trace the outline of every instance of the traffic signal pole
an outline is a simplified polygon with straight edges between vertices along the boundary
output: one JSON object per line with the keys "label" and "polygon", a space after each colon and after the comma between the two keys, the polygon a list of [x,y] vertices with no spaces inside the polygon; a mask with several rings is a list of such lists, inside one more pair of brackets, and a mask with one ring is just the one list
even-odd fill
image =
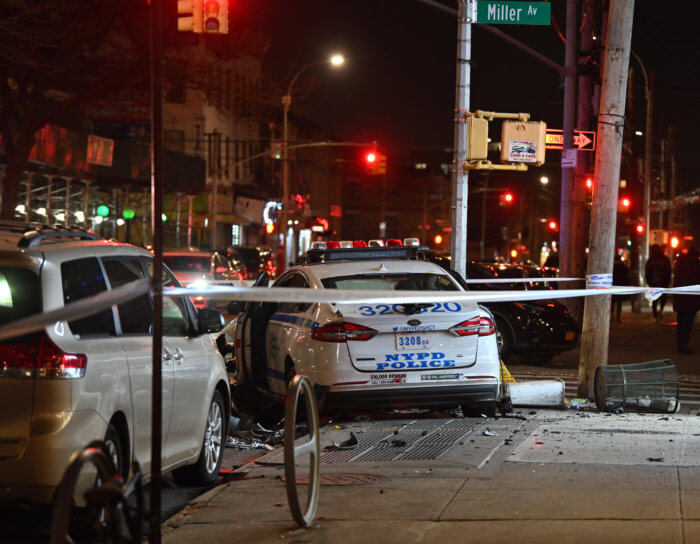
{"label": "traffic signal pole", "polygon": [[463,167],[466,161],[467,145],[467,125],[465,114],[469,111],[470,103],[471,47],[472,23],[474,19],[475,3],[471,0],[460,0],[457,17],[458,29],[457,52],[456,85],[454,142],[452,172],[452,191],[453,195],[451,246],[452,268],[466,278],[467,258],[467,214],[468,192],[468,173]]}

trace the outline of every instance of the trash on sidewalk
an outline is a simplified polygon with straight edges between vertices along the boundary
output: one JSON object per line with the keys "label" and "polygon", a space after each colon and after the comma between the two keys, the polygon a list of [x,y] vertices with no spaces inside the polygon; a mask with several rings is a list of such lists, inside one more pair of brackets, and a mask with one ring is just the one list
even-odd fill
{"label": "trash on sidewalk", "polygon": [[250,449],[274,449],[267,444],[256,439],[251,439],[248,441],[237,436],[228,436],[226,440],[225,447],[234,448],[241,450]]}
{"label": "trash on sidewalk", "polygon": [[566,401],[566,408],[571,409],[578,410],[582,409],[587,406],[587,400],[583,398],[574,398]]}
{"label": "trash on sidewalk", "polygon": [[597,407],[600,411],[615,412],[619,409],[652,412],[676,412],[680,409],[679,394],[679,383],[677,370],[674,363],[669,359],[665,359],[633,364],[600,366],[596,368],[594,383],[594,394]]}
{"label": "trash on sidewalk", "polygon": [[353,432],[350,432],[350,435],[348,439],[339,443],[333,441],[331,446],[325,448],[330,451],[333,450],[348,450],[356,448],[360,444],[356,436]]}
{"label": "trash on sidewalk", "polygon": [[488,430],[483,431],[483,435],[486,436],[498,436],[497,433],[494,432],[487,429]]}
{"label": "trash on sidewalk", "polygon": [[507,390],[513,406],[561,407],[564,406],[565,390],[565,384],[563,380],[559,379],[552,379],[548,380],[543,380],[525,381],[506,384]]}

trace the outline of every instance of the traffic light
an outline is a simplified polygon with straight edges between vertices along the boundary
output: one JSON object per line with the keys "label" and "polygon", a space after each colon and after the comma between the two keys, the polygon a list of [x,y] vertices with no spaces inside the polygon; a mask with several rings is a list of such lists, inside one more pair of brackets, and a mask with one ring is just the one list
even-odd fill
{"label": "traffic light", "polygon": [[436,234],[434,238],[434,242],[436,246],[441,244],[443,240],[443,238],[441,234]]}
{"label": "traffic light", "polygon": [[272,223],[267,223],[265,226],[265,230],[267,234],[271,234],[274,233],[275,229],[275,225]]}
{"label": "traffic light", "polygon": [[641,234],[640,235],[644,233],[644,225],[641,223],[637,223],[635,226],[635,230],[637,234]]}
{"label": "traffic light", "polygon": [[375,151],[370,151],[365,154],[364,160],[365,164],[366,172],[371,175],[381,174],[385,174],[387,170],[387,159],[386,155],[379,153]]}
{"label": "traffic light", "polygon": [[192,31],[196,33],[202,33],[202,0],[178,0],[177,4],[178,10],[178,31]]}
{"label": "traffic light", "polygon": [[470,116],[466,118],[467,130],[467,138],[466,161],[473,161],[486,160],[488,156],[488,120],[482,117]]}
{"label": "traffic light", "polygon": [[514,201],[514,194],[509,191],[506,192],[499,195],[499,204],[500,206],[509,205],[513,203]]}
{"label": "traffic light", "polygon": [[202,6],[202,33],[228,34],[228,0],[204,0]]}
{"label": "traffic light", "polygon": [[271,141],[271,147],[270,158],[277,160],[281,159],[282,155],[283,143],[282,141]]}
{"label": "traffic light", "polygon": [[631,203],[631,201],[629,197],[623,197],[619,199],[618,206],[618,212],[620,212],[625,213],[630,211]]}
{"label": "traffic light", "polygon": [[680,245],[680,241],[679,237],[674,235],[670,239],[670,245],[672,249],[677,249]]}
{"label": "traffic light", "polygon": [[591,191],[593,188],[593,179],[591,176],[587,176],[589,177],[586,177],[585,184],[587,190]]}
{"label": "traffic light", "polygon": [[549,230],[554,231],[558,230],[558,225],[557,221],[553,220],[550,220],[547,225]]}

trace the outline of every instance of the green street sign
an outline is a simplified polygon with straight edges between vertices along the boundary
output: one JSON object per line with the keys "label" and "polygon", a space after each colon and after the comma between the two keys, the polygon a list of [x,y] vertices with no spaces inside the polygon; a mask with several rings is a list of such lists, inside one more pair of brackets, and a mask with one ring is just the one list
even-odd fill
{"label": "green street sign", "polygon": [[477,12],[476,23],[493,24],[547,25],[550,25],[550,2],[511,1],[489,0],[477,0]]}

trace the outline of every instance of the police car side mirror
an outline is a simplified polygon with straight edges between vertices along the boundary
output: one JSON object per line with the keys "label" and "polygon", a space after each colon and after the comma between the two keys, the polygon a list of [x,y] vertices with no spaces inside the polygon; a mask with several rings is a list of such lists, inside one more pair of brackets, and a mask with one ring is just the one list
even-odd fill
{"label": "police car side mirror", "polygon": [[228,313],[233,315],[241,313],[245,310],[247,302],[238,300],[233,300],[228,303],[227,308]]}
{"label": "police car side mirror", "polygon": [[198,310],[197,317],[198,332],[201,334],[208,333],[213,333],[221,331],[224,328],[225,324],[224,316],[218,311],[208,308],[203,308]]}

